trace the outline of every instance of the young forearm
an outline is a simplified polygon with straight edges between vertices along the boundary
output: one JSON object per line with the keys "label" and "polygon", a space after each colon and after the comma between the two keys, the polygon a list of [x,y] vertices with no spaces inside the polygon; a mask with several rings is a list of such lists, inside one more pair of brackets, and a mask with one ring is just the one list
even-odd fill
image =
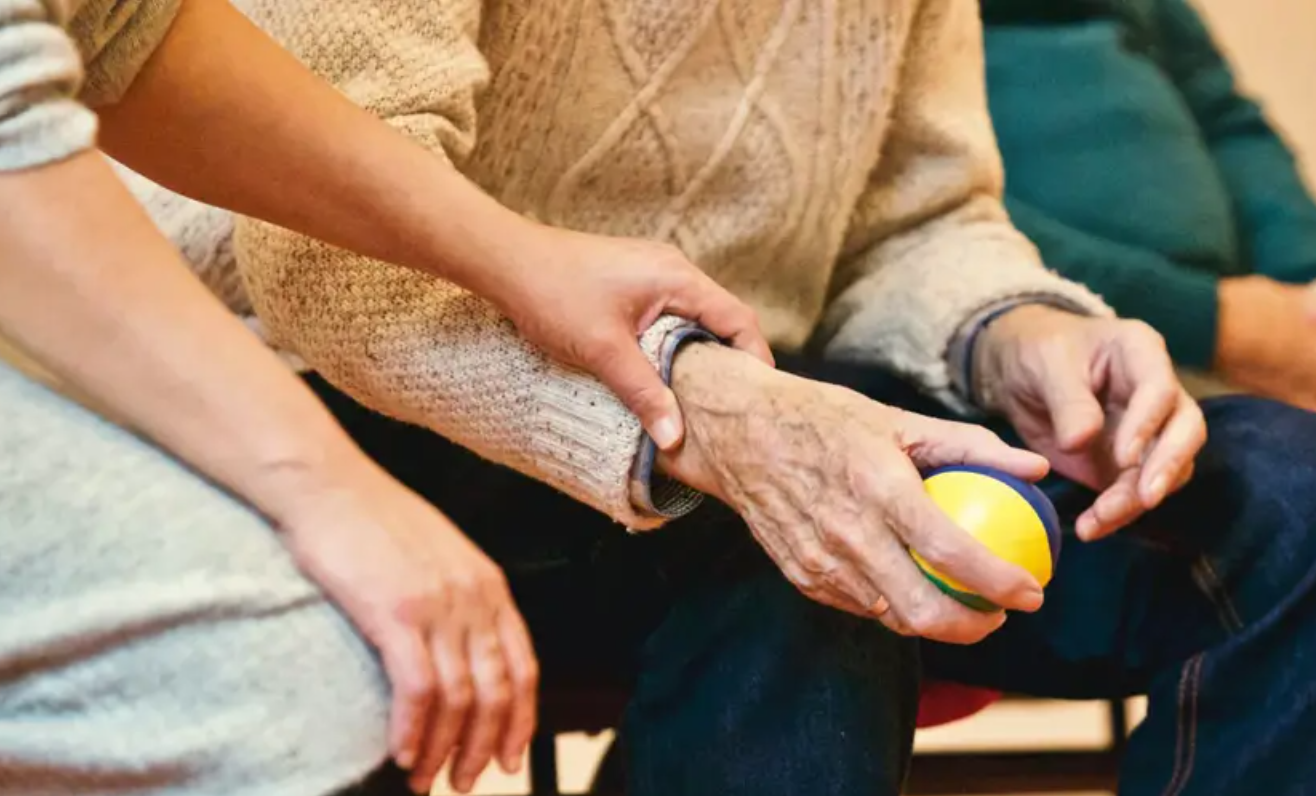
{"label": "young forearm", "polygon": [[498,302],[505,284],[518,278],[516,252],[533,245],[534,225],[496,202],[454,169],[440,153],[427,151],[339,94],[297,62],[223,0],[185,0],[170,31],[121,101],[101,110],[101,147],[128,166],[182,195],[268,221],[353,251],[441,276]]}
{"label": "young forearm", "polygon": [[81,394],[277,519],[295,491],[358,460],[353,447],[316,400],[242,324],[222,308],[188,272],[166,241],[157,234],[100,157],[90,153],[44,168],[0,175],[0,331]]}

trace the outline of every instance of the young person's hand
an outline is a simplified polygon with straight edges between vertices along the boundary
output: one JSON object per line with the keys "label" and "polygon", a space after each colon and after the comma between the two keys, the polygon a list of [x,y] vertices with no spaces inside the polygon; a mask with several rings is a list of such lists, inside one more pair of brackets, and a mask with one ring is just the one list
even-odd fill
{"label": "young person's hand", "polygon": [[560,361],[589,372],[609,387],[640,420],[659,448],[670,451],[683,439],[684,427],[677,399],[639,348],[638,336],[661,316],[669,313],[697,323],[731,345],[770,365],[773,360],[753,310],[713,281],[674,247],[650,241],[597,236],[540,226],[525,243],[524,268],[501,268],[496,282],[486,292],[528,340]]}
{"label": "young person's hand", "polygon": [[516,773],[536,727],[538,668],[530,637],[501,570],[436,509],[355,454],[329,478],[277,471],[270,478],[286,482],[276,520],[299,564],[379,651],[393,690],[389,745],[398,764],[411,771],[411,788],[427,795],[443,767],[451,761],[450,778],[453,789],[466,794],[492,760],[509,773]]}

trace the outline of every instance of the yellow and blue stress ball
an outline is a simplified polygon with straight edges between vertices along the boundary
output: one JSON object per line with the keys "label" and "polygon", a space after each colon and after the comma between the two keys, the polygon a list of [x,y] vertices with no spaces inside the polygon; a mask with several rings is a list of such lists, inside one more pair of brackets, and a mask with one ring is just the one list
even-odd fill
{"label": "yellow and blue stress ball", "polygon": [[[963,465],[940,468],[924,474],[925,489],[931,498],[956,524],[1001,558],[1024,568],[1044,587],[1050,582],[1056,567],[1061,544],[1060,524],[1056,510],[1044,493],[1033,484],[993,468]],[[997,606],[949,576],[936,570],[912,550],[914,560],[927,577],[944,593],[972,609],[983,611],[999,610]]]}

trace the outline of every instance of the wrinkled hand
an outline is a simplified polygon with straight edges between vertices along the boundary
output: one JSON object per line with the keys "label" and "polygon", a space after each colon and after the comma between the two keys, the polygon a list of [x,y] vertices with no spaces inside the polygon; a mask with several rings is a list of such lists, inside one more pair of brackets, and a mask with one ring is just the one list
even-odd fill
{"label": "wrinkled hand", "polygon": [[1059,473],[1101,493],[1093,506],[1077,519],[1079,537],[1091,540],[1118,530],[1157,505],[1191,478],[1194,458],[1206,440],[1206,426],[1200,409],[1180,385],[1161,336],[1142,322],[1084,317],[1041,306],[1025,306],[1010,312],[988,327],[975,352],[976,393],[982,405],[1007,417],[1031,448],[1046,456]]}
{"label": "wrinkled hand", "polygon": [[411,770],[412,788],[426,794],[444,765],[452,759],[451,782],[456,791],[467,792],[494,756],[509,774],[518,770],[536,725],[538,667],[526,626],[516,608],[502,572],[442,514],[371,466],[332,480],[348,487],[326,488],[319,483],[288,490],[299,498],[276,519],[302,569],[338,604],[362,634],[379,650],[394,691],[389,744],[398,765]]}
{"label": "wrinkled hand", "polygon": [[1307,343],[1316,335],[1316,287],[1281,283],[1262,276],[1223,279],[1218,287],[1219,305],[1216,369],[1231,382],[1250,391],[1310,410],[1316,410],[1316,347]]}
{"label": "wrinkled hand", "polygon": [[589,372],[609,387],[639,419],[660,449],[668,450],[679,444],[685,431],[678,402],[637,345],[637,337],[665,313],[694,321],[733,346],[771,363],[772,357],[753,310],[718,285],[674,247],[650,241],[593,236],[549,227],[537,227],[536,242],[527,247],[537,258],[532,267],[518,274],[515,280],[497,291],[496,303],[528,340],[561,362]]}
{"label": "wrinkled hand", "polygon": [[966,462],[995,467],[1029,480],[1045,475],[1047,462],[1035,454],[1009,447],[985,428],[930,419],[877,403],[852,391],[776,372],[741,353],[710,345],[692,345],[677,355],[673,381],[689,426],[685,446],[661,462],[669,474],[728,503],[745,519],[755,536],[791,582],[813,600],[863,616],[877,618],[896,632],[954,643],[976,643],[1001,625],[1005,614],[972,611],[942,594],[916,567],[907,549],[914,548],[929,562],[1005,608],[1034,611],[1043,603],[1041,587],[1024,569],[998,558],[957,526],[927,496],[919,469]]}

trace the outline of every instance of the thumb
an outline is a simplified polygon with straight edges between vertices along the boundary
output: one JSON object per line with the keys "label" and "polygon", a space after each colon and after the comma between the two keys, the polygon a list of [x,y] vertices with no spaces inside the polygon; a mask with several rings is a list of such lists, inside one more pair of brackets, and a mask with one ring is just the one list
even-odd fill
{"label": "thumb", "polygon": [[1075,370],[1063,367],[1056,369],[1046,377],[1043,396],[1056,442],[1064,452],[1075,452],[1085,447],[1101,432],[1105,419],[1102,408],[1091,388]]}
{"label": "thumb", "polygon": [[953,465],[971,465],[994,468],[1029,482],[1040,480],[1049,471],[1049,464],[1045,458],[1033,452],[1011,446],[986,427],[965,423],[912,415],[907,429],[913,432],[908,439],[918,441],[907,450],[910,458],[920,470]]}
{"label": "thumb", "polygon": [[679,445],[685,433],[679,405],[674,394],[663,381],[656,369],[634,342],[627,341],[610,348],[597,362],[586,364],[596,377],[612,390],[627,408],[638,417],[646,431],[660,450],[668,451]]}

